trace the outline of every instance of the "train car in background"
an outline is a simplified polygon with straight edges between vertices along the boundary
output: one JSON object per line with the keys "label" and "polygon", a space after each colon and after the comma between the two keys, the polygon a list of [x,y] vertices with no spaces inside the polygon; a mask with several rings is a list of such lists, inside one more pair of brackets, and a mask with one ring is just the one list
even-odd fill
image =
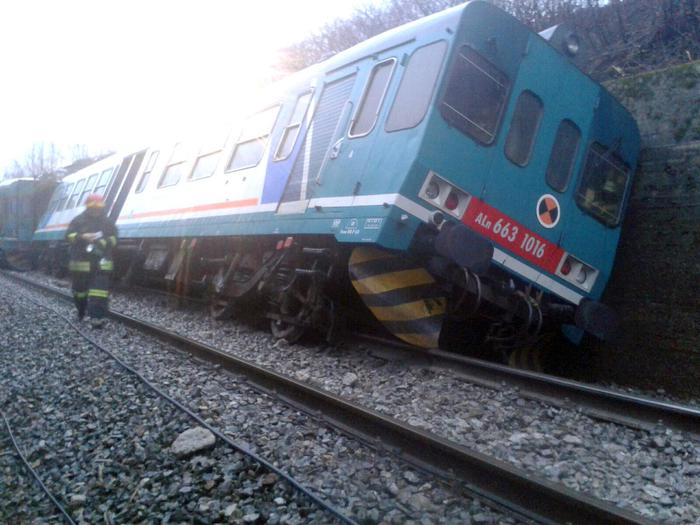
{"label": "train car in background", "polygon": [[[519,351],[544,331],[563,326],[570,339],[578,340],[585,331],[603,339],[614,332],[614,314],[599,301],[610,275],[639,149],[639,134],[633,118],[605,89],[577,69],[574,63],[580,43],[566,30],[548,32],[549,41],[490,4],[475,0],[386,32],[292,76],[269,91],[247,118],[233,126],[230,133],[199,143],[181,143],[113,159],[123,177],[108,191],[121,236],[122,272],[172,283],[177,290],[206,287],[213,291],[212,310],[217,317],[227,316],[235,305],[261,298],[275,336],[295,340],[310,328],[333,333],[347,294],[354,290],[375,318],[397,337],[417,346],[433,347],[467,335],[492,342],[502,351]],[[87,194],[86,176],[94,175],[92,192],[102,183],[101,169],[89,168],[62,183],[35,238],[55,242]]]}
{"label": "train car in background", "polygon": [[25,268],[31,266],[33,250],[31,244],[33,234],[56,185],[52,178],[39,179],[29,178],[7,179],[0,182],[0,266],[14,268]]}
{"label": "train car in background", "polygon": [[145,151],[125,154],[119,153],[110,155],[100,160],[64,177],[53,193],[34,234],[33,238],[35,249],[39,254],[40,262],[43,268],[57,274],[65,273],[68,263],[68,246],[64,239],[66,230],[72,219],[84,210],[84,203],[87,196],[94,193],[104,196],[109,216],[116,220],[127,193],[130,188],[142,162]]}

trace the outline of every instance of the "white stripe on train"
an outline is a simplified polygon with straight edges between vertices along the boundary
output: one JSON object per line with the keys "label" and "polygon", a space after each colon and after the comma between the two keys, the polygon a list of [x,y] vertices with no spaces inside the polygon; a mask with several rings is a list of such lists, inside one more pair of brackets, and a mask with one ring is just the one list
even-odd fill
{"label": "white stripe on train", "polygon": [[[394,205],[412,215],[425,222],[429,221],[432,214],[429,210],[400,194],[379,194],[344,197],[313,198],[308,201],[307,208],[324,207],[387,206]],[[558,282],[541,272],[495,247],[494,251],[493,260],[514,272],[574,304],[579,305],[584,296]],[[188,214],[188,218],[195,218],[204,216],[237,214],[268,211],[274,211],[277,204],[266,204],[255,206],[243,207],[234,209],[218,210],[214,213],[205,211],[196,213]],[[130,219],[127,217],[119,220],[118,224],[129,224],[135,222],[152,222],[180,218],[176,215],[164,217],[155,217]],[[307,201],[299,201],[300,205]],[[284,203],[288,205],[293,203]]]}

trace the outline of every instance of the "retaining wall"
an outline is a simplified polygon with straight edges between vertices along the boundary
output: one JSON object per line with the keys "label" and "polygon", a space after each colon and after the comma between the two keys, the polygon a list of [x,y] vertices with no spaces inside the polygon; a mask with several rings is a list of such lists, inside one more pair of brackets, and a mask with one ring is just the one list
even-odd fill
{"label": "retaining wall", "polygon": [[625,335],[617,344],[596,344],[594,358],[597,375],[605,379],[656,389],[661,388],[680,395],[700,398],[700,62],[613,82],[608,86],[637,118],[644,143],[640,166],[637,172],[628,213],[624,222],[616,265],[604,299],[621,314]]}

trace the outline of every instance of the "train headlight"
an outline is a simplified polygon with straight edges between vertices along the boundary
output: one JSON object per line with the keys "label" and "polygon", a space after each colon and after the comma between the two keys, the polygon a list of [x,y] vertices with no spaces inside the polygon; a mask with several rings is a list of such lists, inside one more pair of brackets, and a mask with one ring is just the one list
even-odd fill
{"label": "train headlight", "polygon": [[570,33],[565,39],[564,45],[566,51],[569,56],[574,57],[579,53],[580,49],[580,41],[578,36],[574,33]]}
{"label": "train headlight", "polygon": [[560,269],[560,273],[565,276],[569,275],[571,271],[571,263],[568,258],[567,258],[562,265]]}
{"label": "train headlight", "polygon": [[437,198],[439,196],[440,192],[440,187],[437,182],[433,181],[431,181],[428,185],[425,190],[425,194],[428,198],[433,200]]}
{"label": "train headlight", "polygon": [[576,277],[576,281],[580,284],[584,284],[586,281],[588,277],[588,273],[585,267],[582,266],[579,271],[577,276]]}

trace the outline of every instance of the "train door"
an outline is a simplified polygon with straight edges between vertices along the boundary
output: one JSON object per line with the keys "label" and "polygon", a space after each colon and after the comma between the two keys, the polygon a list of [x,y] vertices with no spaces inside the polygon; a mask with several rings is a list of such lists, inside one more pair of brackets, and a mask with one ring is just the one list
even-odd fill
{"label": "train door", "polygon": [[133,155],[125,157],[120,167],[109,188],[107,188],[108,194],[105,201],[112,204],[110,210],[109,215],[112,220],[116,221],[140,167],[145,155],[146,149]]}
{"label": "train door", "polygon": [[573,178],[584,148],[583,131],[589,128],[597,98],[597,90],[587,89],[587,83],[581,84],[580,75],[567,75],[574,66],[544,47],[548,45],[536,38],[531,40],[529,51],[524,57],[511,91],[510,106],[506,113],[491,170],[486,180],[482,208],[471,210],[471,220],[476,221],[479,217],[475,212],[481,213],[479,228],[499,245],[520,256],[541,269],[554,272],[561,254],[559,249],[569,216],[576,210],[572,195]]}
{"label": "train door", "polygon": [[353,74],[337,75],[325,81],[317,105],[308,112],[312,114],[304,136],[298,138],[303,140],[294,160],[282,195],[276,213],[304,213],[310,199],[315,192],[314,187],[323,182],[319,178],[338,148],[351,113],[352,107],[350,99],[357,74]]}
{"label": "train door", "polygon": [[358,82],[352,97],[357,103],[347,109],[352,111],[341,130],[338,139],[334,141],[321,175],[319,195],[350,197],[367,193],[368,187],[386,188],[386,182],[370,169],[370,163],[373,157],[372,151],[379,133],[383,133],[382,117],[390,85],[397,69],[397,58],[379,55],[368,69],[364,81]]}

